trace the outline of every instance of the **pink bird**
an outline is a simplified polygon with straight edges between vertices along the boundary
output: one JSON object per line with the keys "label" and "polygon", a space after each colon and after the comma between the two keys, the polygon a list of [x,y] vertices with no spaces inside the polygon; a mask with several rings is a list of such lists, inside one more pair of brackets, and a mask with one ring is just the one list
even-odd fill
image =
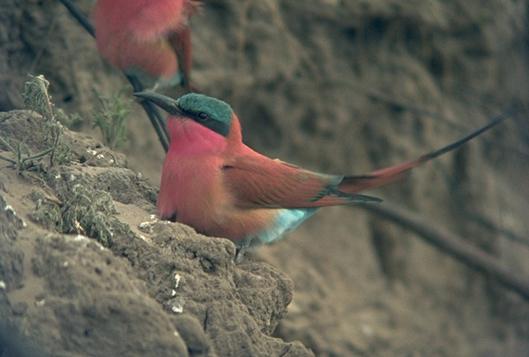
{"label": "pink bird", "polygon": [[367,174],[347,176],[316,173],[279,160],[269,158],[251,149],[242,142],[241,127],[238,117],[227,103],[204,95],[192,93],[182,96],[177,100],[149,91],[134,94],[156,104],[171,114],[168,120],[168,129],[170,137],[170,146],[164,163],[158,200],[158,208],[161,218],[180,222],[193,227],[199,232],[210,236],[230,238],[243,250],[250,246],[269,243],[278,240],[286,233],[294,229],[323,206],[362,204],[381,202],[378,198],[359,194],[360,191],[381,186],[395,180],[416,166],[457,148],[502,121],[506,117],[499,117],[483,127],[467,135],[458,141],[413,160]]}
{"label": "pink bird", "polygon": [[183,77],[178,82],[189,89],[191,65],[191,36],[188,22],[190,17],[198,8],[200,2],[193,0],[98,0],[94,8],[93,17],[95,26],[97,47],[101,55],[116,67],[130,73],[138,70],[170,84],[174,78],[179,78],[179,69]]}

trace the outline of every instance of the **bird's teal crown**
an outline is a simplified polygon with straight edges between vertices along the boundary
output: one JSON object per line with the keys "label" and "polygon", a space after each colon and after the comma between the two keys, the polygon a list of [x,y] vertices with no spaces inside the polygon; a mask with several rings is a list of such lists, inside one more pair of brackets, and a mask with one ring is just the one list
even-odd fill
{"label": "bird's teal crown", "polygon": [[201,124],[222,135],[227,136],[230,130],[233,111],[230,105],[225,102],[215,98],[200,94],[194,93],[190,93],[185,95],[184,95],[177,100],[177,104],[180,109],[187,114],[194,120]]}

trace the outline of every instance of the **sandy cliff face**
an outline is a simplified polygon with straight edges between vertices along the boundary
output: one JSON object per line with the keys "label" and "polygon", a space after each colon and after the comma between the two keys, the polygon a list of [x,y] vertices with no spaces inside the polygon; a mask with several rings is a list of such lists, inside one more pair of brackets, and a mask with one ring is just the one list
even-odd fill
{"label": "sandy cliff face", "polygon": [[[248,1],[210,0],[192,21],[195,59],[194,80],[202,91],[229,101],[241,117],[247,142],[260,151],[322,171],[359,173],[410,158],[451,140],[512,104],[527,104],[526,2],[520,1],[322,1]],[[420,242],[399,228],[354,209],[334,208],[323,211],[283,242],[260,250],[259,255],[294,281],[294,299],[274,335],[288,341],[298,339],[318,355],[364,355],[437,354],[441,355],[520,354],[527,347],[526,304],[494,284]],[[377,194],[419,212],[493,254],[520,273],[529,274],[525,247],[507,241],[496,231],[483,226],[485,220],[527,236],[526,213],[527,209],[528,123],[522,116],[451,156],[416,171],[410,178]],[[126,86],[125,82],[97,56],[94,43],[55,2],[28,1],[23,3],[7,0],[1,4],[0,71],[0,108],[6,110],[20,107],[19,89],[27,72],[44,73],[51,82],[56,105],[82,113],[88,122],[95,99],[92,89],[108,94]],[[258,276],[266,276],[271,291],[278,283],[285,296],[270,295],[256,308],[253,292],[237,299],[236,306],[247,306],[252,322],[233,321],[234,328],[251,341],[255,353],[284,349],[282,343],[267,337],[273,327],[264,327],[262,310],[281,317],[291,291],[286,276],[260,264]],[[132,271],[131,286],[147,280],[142,302],[161,322],[151,325],[153,335],[160,326],[179,326],[164,308],[161,278],[147,279],[150,265],[139,265],[129,255],[141,256],[142,248],[122,243],[123,247],[97,255],[97,249],[88,248],[87,255],[116,260],[116,274],[126,278]],[[126,150],[129,165],[157,183],[162,154],[145,118],[139,113],[131,119],[131,139]],[[232,329],[226,325],[203,332],[203,307],[194,309],[188,325],[196,327],[210,350],[222,355],[217,337]],[[35,240],[44,247],[39,259],[46,259],[51,244],[62,254],[69,254],[72,243],[56,235],[50,240]],[[245,269],[230,265],[227,252],[219,262],[228,281]],[[226,244],[201,238],[185,238],[195,249]],[[141,199],[150,211],[155,191],[151,188],[125,204]],[[98,181],[104,183],[125,180],[107,168]],[[155,247],[176,244],[168,238],[189,231],[179,226],[176,233],[167,234]],[[170,349],[177,342],[159,335],[149,341]],[[74,310],[91,303],[75,294],[70,295]],[[11,184],[22,185],[9,169],[2,168],[2,175],[10,177]],[[231,301],[233,286],[222,287],[223,298]],[[107,286],[104,279],[97,283],[97,289],[121,289],[118,285]],[[211,272],[201,272],[196,284],[205,284]],[[114,187],[101,189],[120,202]],[[132,208],[129,219],[135,220],[144,213]],[[254,322],[263,333],[255,336],[250,333]],[[251,286],[261,286],[258,279],[243,279]],[[171,269],[163,267],[155,271],[170,276]],[[217,308],[232,311],[235,307],[222,304]],[[233,332],[231,341],[246,341]],[[90,1],[79,1],[88,10]],[[127,171],[129,181],[136,175]]]}

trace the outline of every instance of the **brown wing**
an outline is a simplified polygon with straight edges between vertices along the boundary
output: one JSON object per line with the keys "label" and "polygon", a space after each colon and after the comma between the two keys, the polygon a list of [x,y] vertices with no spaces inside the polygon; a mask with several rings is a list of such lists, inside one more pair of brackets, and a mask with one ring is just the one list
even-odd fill
{"label": "brown wing", "polygon": [[294,165],[253,153],[252,155],[242,155],[228,161],[223,168],[224,182],[236,200],[236,204],[241,207],[295,208],[319,207],[323,206],[370,202],[380,202],[378,198],[362,195],[345,193],[337,188],[344,176],[327,175],[306,170]]}
{"label": "brown wing", "polygon": [[497,125],[507,118],[509,114],[498,116],[482,127],[443,147],[421,156],[417,159],[362,175],[347,176],[329,175],[312,172],[278,160],[272,160],[245,147],[242,154],[227,162],[223,169],[226,183],[240,206],[249,207],[274,207],[295,208],[316,207],[381,201],[374,197],[357,194],[357,192],[387,184],[401,177],[417,166],[458,148],[470,140]]}

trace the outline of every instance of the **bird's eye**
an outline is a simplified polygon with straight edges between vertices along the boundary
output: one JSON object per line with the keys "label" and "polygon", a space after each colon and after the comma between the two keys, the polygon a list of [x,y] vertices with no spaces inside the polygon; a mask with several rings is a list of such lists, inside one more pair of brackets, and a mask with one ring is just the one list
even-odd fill
{"label": "bird's eye", "polygon": [[199,114],[198,112],[198,117],[203,120],[208,120],[209,118],[208,114],[204,112],[200,112]]}

